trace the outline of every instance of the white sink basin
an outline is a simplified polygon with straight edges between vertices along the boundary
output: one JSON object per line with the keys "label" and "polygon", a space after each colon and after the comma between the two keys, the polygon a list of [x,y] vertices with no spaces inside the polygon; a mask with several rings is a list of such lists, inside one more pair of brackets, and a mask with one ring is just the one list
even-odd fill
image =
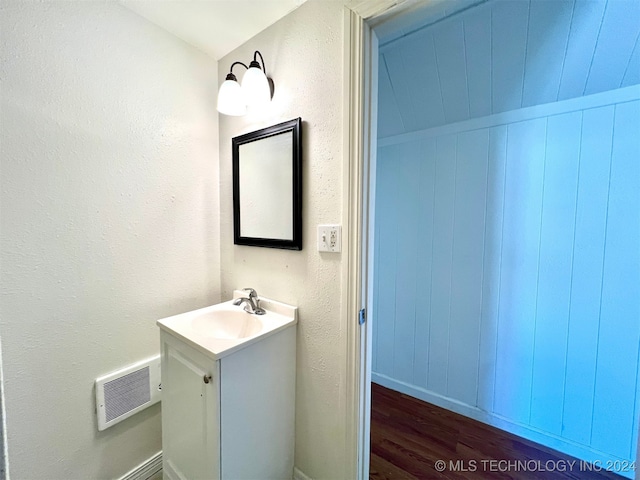
{"label": "white sink basin", "polygon": [[[297,308],[268,299],[260,298],[260,306],[267,311],[264,315],[250,314],[244,311],[244,305],[236,306],[230,301],[158,320],[157,325],[163,330],[179,338],[214,359],[218,359],[253,343],[272,334],[297,323]],[[246,292],[235,290],[233,299],[246,296]]]}
{"label": "white sink basin", "polygon": [[191,320],[191,325],[194,330],[204,335],[216,338],[227,339],[239,339],[253,336],[261,332],[264,328],[264,324],[260,320],[260,316],[247,313],[240,307],[235,307],[238,309],[224,309],[212,310],[193,317]]}

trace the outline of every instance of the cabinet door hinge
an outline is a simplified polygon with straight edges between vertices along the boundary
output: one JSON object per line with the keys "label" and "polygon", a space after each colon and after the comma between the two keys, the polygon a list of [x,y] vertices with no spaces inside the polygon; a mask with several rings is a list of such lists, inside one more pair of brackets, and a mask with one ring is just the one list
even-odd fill
{"label": "cabinet door hinge", "polygon": [[358,320],[359,325],[363,325],[365,323],[366,319],[366,312],[364,308],[362,308],[359,313]]}

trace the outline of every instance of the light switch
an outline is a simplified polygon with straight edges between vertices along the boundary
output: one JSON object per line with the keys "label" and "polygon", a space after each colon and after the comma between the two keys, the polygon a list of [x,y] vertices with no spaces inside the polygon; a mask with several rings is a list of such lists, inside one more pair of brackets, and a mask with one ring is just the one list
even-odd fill
{"label": "light switch", "polygon": [[341,225],[318,225],[318,251],[323,252],[328,252],[337,253],[341,252]]}

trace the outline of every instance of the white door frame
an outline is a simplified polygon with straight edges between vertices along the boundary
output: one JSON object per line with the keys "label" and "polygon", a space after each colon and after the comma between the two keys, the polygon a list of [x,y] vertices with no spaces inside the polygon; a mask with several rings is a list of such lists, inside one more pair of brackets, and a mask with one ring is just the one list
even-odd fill
{"label": "white door frame", "polygon": [[362,228],[363,204],[362,199],[363,177],[362,172],[365,162],[363,150],[363,75],[362,46],[365,26],[363,17],[352,10],[345,8],[344,23],[344,72],[345,78],[343,94],[345,100],[343,148],[345,156],[343,175],[343,220],[345,231],[345,247],[343,253],[342,281],[344,286],[342,319],[346,324],[346,377],[345,381],[346,397],[346,436],[345,440],[347,464],[346,468],[348,476],[352,478],[365,479],[364,473],[368,471],[368,465],[364,466],[364,450],[369,445],[363,434],[370,423],[365,419],[369,412],[367,408],[366,378],[370,376],[370,372],[366,372],[364,355],[367,336],[357,321],[358,314],[363,305],[362,290],[362,257],[363,253]]}
{"label": "white door frame", "polygon": [[350,478],[369,479],[371,390],[372,328],[370,320],[360,326],[357,321],[361,308],[371,313],[373,299],[369,297],[373,284],[373,243],[374,235],[373,200],[375,192],[377,136],[378,52],[378,39],[372,28],[415,10],[438,4],[444,4],[444,0],[345,0],[344,31],[344,126],[343,150],[345,154],[343,176],[343,219],[346,235],[346,247],[343,253],[342,281],[344,286],[342,318],[346,323],[346,361],[347,373],[345,381],[346,399],[346,449],[348,458],[355,460],[346,467]]}
{"label": "white door frame", "polygon": [[347,234],[343,262],[343,280],[345,287],[343,314],[347,326],[346,345],[347,374],[346,383],[346,443],[348,458],[355,461],[346,467],[353,474],[349,478],[369,479],[371,351],[371,322],[367,321],[362,326],[357,322],[362,307],[371,312],[371,301],[366,294],[370,289],[372,275],[367,266],[372,263],[373,220],[369,215],[375,176],[375,159],[377,131],[377,87],[378,45],[376,37],[367,21],[378,17],[399,2],[395,0],[382,0],[375,2],[369,0],[345,10],[344,34],[345,38],[344,63],[345,80],[343,93],[345,100],[344,118],[345,132],[343,143],[346,159],[343,174],[343,220]]}

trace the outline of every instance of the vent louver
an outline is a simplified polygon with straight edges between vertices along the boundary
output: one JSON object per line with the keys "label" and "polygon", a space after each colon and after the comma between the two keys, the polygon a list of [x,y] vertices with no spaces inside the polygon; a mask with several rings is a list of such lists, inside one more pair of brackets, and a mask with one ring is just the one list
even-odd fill
{"label": "vent louver", "polygon": [[149,366],[109,382],[105,383],[104,388],[106,420],[108,422],[150,401]]}
{"label": "vent louver", "polygon": [[98,429],[103,430],[154,404],[160,400],[160,357],[156,356],[96,379],[96,398],[98,422]]}

